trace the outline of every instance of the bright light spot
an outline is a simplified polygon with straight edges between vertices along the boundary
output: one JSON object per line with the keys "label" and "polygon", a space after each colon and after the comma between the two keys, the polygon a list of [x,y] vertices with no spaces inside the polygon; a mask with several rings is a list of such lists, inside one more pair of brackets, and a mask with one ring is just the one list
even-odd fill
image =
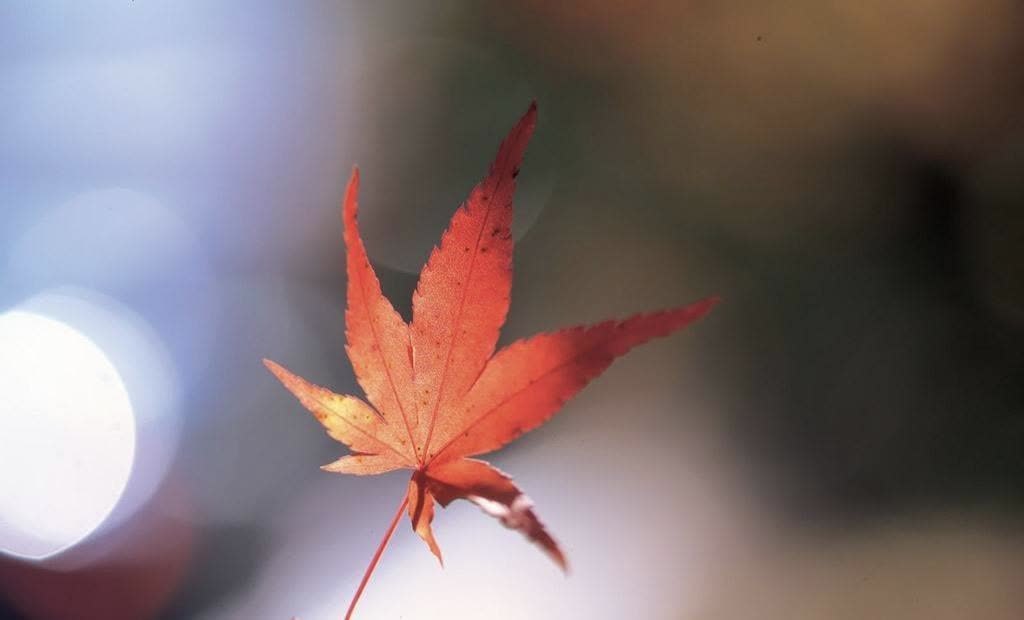
{"label": "bright light spot", "polygon": [[64,323],[23,311],[13,311],[0,316],[0,508],[0,551],[28,558],[44,558],[71,547],[94,531],[113,509],[129,481],[135,450],[135,424],[131,402],[117,369],[95,343]]}
{"label": "bright light spot", "polygon": [[[93,291],[70,287],[62,287],[42,292],[18,305],[18,310],[54,320],[88,337],[117,370],[119,380],[130,397],[135,431],[135,456],[129,481],[114,511],[103,522],[102,529],[114,528],[133,515],[152,495],[164,479],[176,453],[180,431],[180,389],[175,368],[159,336],[142,317],[115,300]],[[84,549],[79,547],[72,558],[69,553],[61,555],[62,565],[91,561]]]}

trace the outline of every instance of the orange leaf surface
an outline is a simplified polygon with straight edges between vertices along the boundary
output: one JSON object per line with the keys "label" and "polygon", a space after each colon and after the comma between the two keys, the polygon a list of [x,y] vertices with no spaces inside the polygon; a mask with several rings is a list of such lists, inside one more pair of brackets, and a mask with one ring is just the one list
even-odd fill
{"label": "orange leaf surface", "polygon": [[[565,402],[631,348],[680,329],[705,315],[718,300],[714,297],[687,306],[543,334],[517,341],[495,353],[495,346],[509,307],[512,270],[512,200],[519,167],[536,122],[536,105],[532,105],[500,147],[488,174],[460,207],[424,267],[414,295],[412,323],[407,324],[384,296],[360,236],[357,218],[358,170],[354,171],[346,192],[343,213],[347,254],[347,351],[358,381],[370,403],[311,384],[267,359],[264,363],[336,439],[353,452],[322,468],[330,472],[371,475],[403,468],[414,470],[400,512],[407,509],[414,530],[441,561],[441,552],[431,528],[436,502],[445,507],[458,498],[471,502],[538,545],[564,570],[567,566],[564,553],[535,515],[532,504],[508,476],[482,461],[466,458],[495,450],[548,420]],[[391,534],[389,530],[357,593],[356,600]]]}

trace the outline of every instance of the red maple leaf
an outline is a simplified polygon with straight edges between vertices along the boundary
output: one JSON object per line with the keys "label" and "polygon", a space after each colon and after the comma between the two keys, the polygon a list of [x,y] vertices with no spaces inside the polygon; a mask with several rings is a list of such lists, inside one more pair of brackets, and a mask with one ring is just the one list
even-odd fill
{"label": "red maple leaf", "polygon": [[351,448],[351,454],[323,467],[326,471],[360,475],[377,474],[403,468],[413,470],[407,492],[348,609],[350,615],[402,513],[407,508],[414,529],[440,561],[442,555],[431,530],[435,502],[445,506],[457,499],[467,499],[537,544],[565,571],[566,556],[535,514],[531,502],[504,472],[470,456],[491,452],[547,421],[566,401],[632,347],[676,331],[705,315],[718,300],[712,297],[688,306],[542,334],[515,342],[495,353],[496,343],[509,306],[512,271],[512,201],[518,169],[537,120],[534,103],[503,142],[486,178],[472,190],[423,268],[413,299],[413,319],[407,324],[384,296],[361,239],[357,221],[358,169],[353,172],[344,201],[345,242],[347,249],[347,351],[357,379],[370,403],[313,385],[267,359],[265,365],[327,429],[327,434]]}

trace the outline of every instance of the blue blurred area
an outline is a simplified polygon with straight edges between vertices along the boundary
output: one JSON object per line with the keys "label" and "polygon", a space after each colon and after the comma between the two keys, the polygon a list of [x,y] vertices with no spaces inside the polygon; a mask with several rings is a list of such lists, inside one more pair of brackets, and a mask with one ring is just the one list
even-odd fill
{"label": "blue blurred area", "polygon": [[[298,263],[332,274],[341,254],[333,243],[339,228],[332,206],[352,160],[350,130],[355,93],[350,85],[358,57],[352,7],[331,3],[294,7],[279,5],[126,2],[11,4],[0,7],[0,110],[0,199],[4,218],[0,226],[0,305],[10,309],[56,288],[82,293],[48,298],[44,311],[105,345],[128,382],[140,433],[132,487],[142,489],[121,501],[119,535],[97,535],[51,564],[51,570],[77,570],[87,582],[90,570],[137,560],[140,551],[130,532],[151,531],[152,514],[168,514],[204,538],[218,529],[245,528],[263,508],[282,499],[272,490],[307,469],[301,461],[280,464],[251,457],[290,438],[308,447],[318,439],[282,416],[268,418],[280,425],[238,432],[240,416],[250,416],[268,402],[247,385],[263,377],[259,358],[318,340],[319,335],[296,338],[305,310],[332,304],[316,321],[339,334],[340,296],[324,301],[315,289],[279,275]],[[167,605],[166,593],[182,586],[173,569],[184,547],[149,579],[165,585],[160,596],[106,616],[102,599],[87,617],[144,617]],[[118,327],[85,319],[112,306],[96,296],[104,296],[133,313],[154,339],[133,353],[116,345],[130,340],[131,325],[125,315]],[[15,605],[30,617],[65,617],[24,593]],[[146,360],[166,350],[170,356],[174,386]],[[11,585],[34,568],[11,565],[5,591],[33,592],[31,585]],[[182,477],[188,501],[168,500],[166,487]],[[154,492],[146,517],[131,517],[130,506]],[[107,597],[106,608],[117,602],[103,586],[85,598]],[[331,239],[332,245],[309,243],[310,238]],[[315,266],[326,253],[331,266]],[[301,355],[326,367],[326,359]],[[150,428],[158,412],[166,419]]]}

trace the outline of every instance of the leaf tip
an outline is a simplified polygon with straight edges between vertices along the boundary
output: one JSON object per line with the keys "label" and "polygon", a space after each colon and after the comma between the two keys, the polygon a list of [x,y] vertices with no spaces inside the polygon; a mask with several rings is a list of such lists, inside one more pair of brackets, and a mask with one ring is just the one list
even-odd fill
{"label": "leaf tip", "polygon": [[570,573],[570,568],[566,557],[557,543],[549,539],[550,543],[541,542],[541,547],[550,558],[552,559],[562,572],[565,577],[568,577]]}
{"label": "leaf tip", "polygon": [[414,530],[427,544],[430,551],[437,559],[442,570],[445,566],[442,551],[433,536],[432,531],[426,530],[426,535],[418,530],[414,529]]}
{"label": "leaf tip", "polygon": [[685,323],[691,323],[701,319],[711,312],[711,310],[721,302],[721,297],[717,295],[713,295],[677,310],[685,319]]}
{"label": "leaf tip", "polygon": [[352,171],[346,188],[344,203],[344,207],[347,212],[350,208],[354,211],[356,204],[360,182],[360,173],[357,165],[353,165]]}
{"label": "leaf tip", "polygon": [[360,171],[358,165],[354,164],[351,171],[347,190],[347,198],[349,194],[354,199],[359,187],[360,179]]}
{"label": "leaf tip", "polygon": [[527,129],[528,134],[532,134],[536,124],[538,113],[538,108],[536,100],[534,98],[530,103],[529,107],[520,120],[518,124],[519,126]]}
{"label": "leaf tip", "polygon": [[297,395],[294,385],[304,383],[304,380],[298,377],[282,366],[271,360],[264,358],[263,361],[265,367],[288,389]]}
{"label": "leaf tip", "polygon": [[284,385],[289,389],[293,389],[290,386],[294,383],[297,378],[289,371],[279,364],[271,360],[264,358],[263,363],[266,368]]}

